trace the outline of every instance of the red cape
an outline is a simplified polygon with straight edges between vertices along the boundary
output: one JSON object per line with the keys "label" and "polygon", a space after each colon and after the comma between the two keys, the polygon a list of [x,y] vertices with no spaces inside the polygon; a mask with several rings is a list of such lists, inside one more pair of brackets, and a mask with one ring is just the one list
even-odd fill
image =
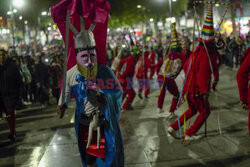
{"label": "red cape", "polygon": [[[65,24],[67,12],[68,9],[70,12],[70,16],[71,24],[78,30],[80,30],[80,21],[79,16],[82,15],[84,19],[85,23],[85,28],[88,29],[93,22],[98,22],[93,32],[94,34],[98,55],[97,53],[97,58],[99,63],[106,64],[106,46],[107,30],[107,26],[110,7],[109,3],[105,0],[63,0],[50,8],[52,17],[54,21],[57,25],[63,37],[65,42],[65,30],[66,24]],[[74,45],[73,33],[70,30],[69,36],[69,40],[68,63],[68,70],[76,64],[76,59]]]}

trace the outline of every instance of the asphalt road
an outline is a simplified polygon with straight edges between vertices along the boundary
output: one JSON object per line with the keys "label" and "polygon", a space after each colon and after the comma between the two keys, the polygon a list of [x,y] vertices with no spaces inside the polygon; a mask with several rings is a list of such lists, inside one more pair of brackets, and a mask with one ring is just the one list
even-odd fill
{"label": "asphalt road", "polygon": [[[165,118],[170,105],[171,96],[167,92],[164,105],[165,113],[160,115],[156,113],[157,100],[154,99],[159,90],[152,90],[149,99],[140,100],[137,96],[133,103],[134,111],[126,111],[121,113],[121,126],[123,137],[125,152],[125,159],[126,167],[170,167],[168,166],[191,167],[207,166],[216,167],[229,167],[233,166],[240,167],[248,167],[250,163],[250,138],[248,132],[248,113],[242,110],[240,106],[239,97],[235,78],[236,71],[223,66],[220,70],[220,81],[218,84],[217,91],[210,94],[211,114],[207,121],[207,137],[204,136],[204,125],[198,133],[204,137],[196,142],[182,144],[182,140],[177,140],[168,135],[167,130],[169,126],[176,118],[169,120]],[[25,109],[17,112],[17,139],[15,143],[10,143],[7,138],[8,134],[8,127],[5,121],[0,121],[0,167],[22,166],[27,167],[55,167],[53,166],[67,167],[71,166],[76,167],[81,166],[75,135],[73,124],[74,102],[72,102],[64,118],[60,120],[56,113],[56,105],[52,105],[47,108],[43,109],[38,105],[32,105]],[[187,105],[183,104],[177,111],[177,115],[181,114],[187,109]],[[176,80],[180,89],[184,77],[182,73]],[[186,128],[193,122],[195,118],[191,118],[191,122],[187,121]]]}

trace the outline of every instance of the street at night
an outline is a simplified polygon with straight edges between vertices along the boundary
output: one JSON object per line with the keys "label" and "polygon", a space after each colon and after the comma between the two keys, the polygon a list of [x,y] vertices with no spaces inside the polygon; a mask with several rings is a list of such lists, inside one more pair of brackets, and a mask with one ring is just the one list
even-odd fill
{"label": "street at night", "polygon": [[[248,119],[247,112],[241,109],[237,90],[236,81],[231,82],[237,73],[224,66],[221,69],[221,80],[218,85],[218,90],[212,93],[210,98],[211,106],[211,115],[207,121],[207,137],[204,136],[204,125],[198,133],[204,137],[196,142],[182,144],[182,140],[176,140],[167,134],[167,129],[172,120],[165,119],[165,113],[161,114],[157,114],[155,108],[156,104],[155,97],[159,90],[153,90],[149,99],[141,100],[137,97],[134,102],[134,111],[121,112],[121,126],[125,151],[125,166],[132,167],[155,167],[178,166],[202,166],[217,167],[226,166],[247,167],[250,162],[250,143],[247,125]],[[5,121],[1,121],[1,151],[0,155],[1,159],[0,166],[32,166],[47,167],[56,166],[65,167],[72,166],[76,167],[81,166],[77,145],[73,123],[74,103],[72,102],[66,115],[61,121],[56,114],[56,105],[51,105],[46,109],[42,109],[37,106],[30,106],[26,109],[17,112],[17,138],[15,144],[11,144],[6,138],[8,128]],[[168,109],[171,98],[167,93],[164,109]],[[177,112],[179,116],[186,108],[185,103]],[[183,75],[177,78],[179,86],[181,84]],[[218,125],[218,118],[220,122],[221,134]]]}
{"label": "street at night", "polygon": [[250,167],[250,11],[250,2],[246,0],[53,0],[1,0],[0,5],[0,167],[147,167]]}

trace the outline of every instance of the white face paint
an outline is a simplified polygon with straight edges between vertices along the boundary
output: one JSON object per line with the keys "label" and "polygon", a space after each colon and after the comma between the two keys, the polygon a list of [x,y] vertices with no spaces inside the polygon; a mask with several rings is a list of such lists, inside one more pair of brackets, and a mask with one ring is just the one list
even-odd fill
{"label": "white face paint", "polygon": [[76,59],[78,63],[79,64],[84,68],[90,70],[92,70],[96,64],[97,62],[97,58],[96,51],[95,49],[91,49],[89,50],[84,50],[78,53],[76,57]]}

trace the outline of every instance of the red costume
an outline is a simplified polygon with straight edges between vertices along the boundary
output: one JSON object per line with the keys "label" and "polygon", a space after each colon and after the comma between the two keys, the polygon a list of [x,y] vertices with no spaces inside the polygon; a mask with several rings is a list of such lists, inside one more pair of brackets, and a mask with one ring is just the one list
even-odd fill
{"label": "red costume", "polygon": [[[185,57],[187,57],[183,54],[172,52],[169,56],[168,58],[169,62],[167,63],[166,61],[168,60],[164,60],[164,56],[158,63],[158,64],[162,64],[162,66],[158,75],[158,80],[161,90],[160,89],[160,94],[158,98],[158,108],[162,109],[166,90],[168,90],[170,94],[174,95],[173,96],[172,103],[169,112],[173,113],[175,110],[176,109],[179,95],[179,93],[177,85],[175,81],[175,79],[179,74],[186,60]],[[164,74],[164,73],[166,66],[172,67],[168,69],[166,69],[166,74]],[[165,80],[163,75],[166,75]]]}
{"label": "red costume", "polygon": [[[135,96],[135,91],[134,91],[132,83],[131,84],[129,82],[131,81],[132,82],[132,79],[134,75],[135,69],[135,57],[132,55],[128,57],[121,60],[118,66],[118,79],[123,89],[123,100],[127,94],[127,98],[122,107],[123,110],[126,110],[130,108],[132,103]],[[129,79],[130,81],[128,81]]]}
{"label": "red costume", "polygon": [[148,60],[149,53],[150,52],[146,51],[142,54],[144,55],[140,57],[137,63],[136,75],[135,75],[138,80],[139,84],[139,91],[138,89],[139,94],[141,94],[143,90],[144,88],[145,90],[144,94],[147,98],[147,96],[150,92],[150,88],[149,81],[147,76],[149,67],[150,67],[149,58]]}
{"label": "red costume", "polygon": [[[187,72],[190,62],[192,61],[191,67],[184,87],[184,92],[187,92],[187,98],[189,107],[187,111],[179,118],[180,126],[182,126],[184,122],[184,114],[187,120],[193,116],[199,111],[199,114],[192,126],[186,131],[186,135],[190,136],[196,133],[200,128],[208,117],[210,113],[210,108],[207,96],[210,90],[212,72],[209,61],[211,60],[211,62],[214,73],[215,78],[219,80],[218,66],[216,63],[216,58],[218,58],[218,51],[217,53],[215,47],[208,47],[206,42],[206,45],[209,53],[210,59],[206,53],[205,47],[201,44],[197,47],[193,57],[191,56],[188,60],[184,66],[184,70],[187,76]],[[176,120],[171,126],[174,130],[178,130],[178,120]]]}
{"label": "red costume", "polygon": [[150,72],[149,79],[152,79],[155,72],[155,65],[154,67],[155,61],[155,56],[156,58],[154,50],[152,49],[150,53],[149,58],[150,68],[149,66]]}
{"label": "red costume", "polygon": [[[171,132],[171,130],[178,130],[178,123],[181,127],[184,122],[184,118],[189,119],[193,116],[198,112],[200,112],[198,116],[191,127],[186,130],[186,135],[185,139],[190,140],[196,139],[191,135],[194,135],[201,127],[208,117],[210,113],[210,108],[209,104],[208,97],[210,90],[212,74],[213,73],[215,79],[215,83],[217,83],[219,79],[219,74],[218,70],[219,66],[219,62],[218,58],[220,57],[217,51],[214,40],[214,36],[212,8],[212,4],[209,4],[207,14],[202,31],[202,35],[200,40],[200,44],[197,47],[194,56],[190,57],[184,66],[184,70],[186,74],[187,79],[184,85],[184,94],[187,93],[188,106],[189,106],[188,110],[177,120],[173,123],[168,131]],[[189,65],[192,65],[188,72]]]}
{"label": "red costume", "polygon": [[158,106],[159,112],[162,112],[163,104],[166,90],[168,90],[173,96],[172,103],[169,112],[172,113],[175,111],[177,106],[179,94],[178,88],[176,84],[175,79],[177,77],[181,70],[186,60],[186,55],[180,53],[176,53],[181,51],[181,47],[178,39],[177,32],[175,28],[175,23],[173,23],[172,25],[171,23],[172,31],[170,46],[171,51],[167,58],[165,57],[164,57],[157,63],[156,67],[160,67],[159,66],[158,64],[162,64],[162,65],[158,74],[158,81],[161,88],[159,97],[158,98]]}
{"label": "red costume", "polygon": [[[250,91],[250,87],[248,83],[249,83],[250,75],[250,46],[245,52],[243,56],[244,58],[244,60],[238,71],[237,76],[238,90],[239,88],[240,100],[241,100],[243,104],[248,104],[248,110],[250,111]],[[249,113],[249,120],[248,124],[249,130],[249,135],[250,133],[250,112]]]}

